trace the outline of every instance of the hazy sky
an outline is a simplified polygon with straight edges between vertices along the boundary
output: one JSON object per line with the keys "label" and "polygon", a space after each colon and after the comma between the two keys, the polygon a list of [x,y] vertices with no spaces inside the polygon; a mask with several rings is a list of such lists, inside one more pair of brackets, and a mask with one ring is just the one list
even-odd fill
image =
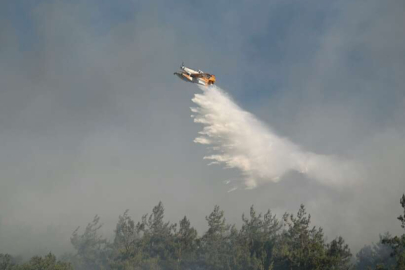
{"label": "hazy sky", "polygon": [[[132,217],[137,220],[161,200],[165,206],[167,219],[176,222],[186,214],[201,234],[206,227],[204,217],[210,213],[216,204],[220,205],[230,223],[239,223],[242,212],[247,212],[253,203],[259,212],[271,209],[274,213],[295,212],[302,202],[306,205],[315,225],[323,227],[330,240],[341,234],[354,251],[378,238],[378,234],[387,231],[397,234],[402,231],[396,218],[401,212],[399,198],[405,191],[405,23],[405,2],[401,0],[346,0],[337,2],[284,0],[222,1],[149,0],[95,1],[5,0],[0,4],[0,253],[30,254],[54,251],[60,253],[70,247],[69,238],[76,226],[85,226],[97,213],[102,219],[106,237],[112,233],[119,215],[129,208]],[[189,66],[216,74],[218,86],[227,91],[241,107],[254,114],[278,134],[315,153],[340,156],[358,161],[367,169],[367,174],[356,186],[337,188],[327,187],[296,173],[287,174],[279,183],[266,183],[259,188],[228,193],[224,181],[241,178],[238,171],[224,170],[219,166],[207,166],[206,148],[193,142],[202,127],[190,119],[193,95],[201,90],[172,76],[183,60]]]}

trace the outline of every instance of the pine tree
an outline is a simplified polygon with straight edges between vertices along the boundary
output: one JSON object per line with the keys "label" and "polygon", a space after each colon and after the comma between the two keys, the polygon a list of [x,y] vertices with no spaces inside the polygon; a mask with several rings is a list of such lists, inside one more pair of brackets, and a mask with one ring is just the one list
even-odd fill
{"label": "pine tree", "polygon": [[325,270],[323,263],[326,255],[325,253],[323,232],[321,228],[310,227],[311,216],[306,213],[305,207],[302,204],[296,216],[286,213],[283,217],[284,225],[286,228],[283,232],[276,251],[277,259],[277,266],[292,270],[313,270],[317,269],[321,270]]}
{"label": "pine tree", "polygon": [[[403,236],[388,237],[382,241],[385,244],[389,245],[392,249],[393,250],[392,255],[395,259],[396,263],[396,265],[395,269],[400,270],[405,270],[405,234],[401,235]],[[404,213],[403,215],[400,215],[397,219],[402,222],[401,223],[401,227],[405,230],[405,195],[403,195],[400,200],[400,203],[403,209]]]}
{"label": "pine tree", "polygon": [[277,237],[277,233],[280,229],[281,225],[274,214],[274,217],[269,210],[263,217],[261,213],[257,215],[252,205],[250,211],[250,218],[246,218],[245,215],[242,215],[243,224],[241,229],[240,236],[243,245],[245,245],[251,258],[251,264],[258,264],[257,269],[269,269],[273,263],[273,250]]}
{"label": "pine tree", "polygon": [[196,259],[197,241],[197,232],[191,225],[189,221],[186,216],[179,222],[179,230],[176,235],[176,256],[178,263],[178,269],[188,269],[193,266]]}
{"label": "pine tree", "polygon": [[99,229],[103,226],[100,223],[100,218],[96,215],[93,220],[87,225],[83,234],[79,235],[79,227],[75,230],[71,238],[71,242],[76,251],[74,258],[74,268],[77,269],[93,270],[108,269],[108,257],[110,252],[109,247],[108,241],[99,234]]}
{"label": "pine tree", "polygon": [[175,257],[175,244],[176,224],[170,224],[170,222],[164,222],[164,208],[162,202],[158,202],[160,203],[154,207],[151,215],[144,215],[142,219],[142,223],[138,225],[142,230],[144,234],[143,241],[143,249],[147,256],[154,259],[158,260],[160,266],[166,269],[177,269],[177,261]]}
{"label": "pine tree", "polygon": [[36,256],[30,259],[30,261],[20,266],[16,266],[15,268],[11,268],[11,269],[16,270],[73,270],[72,266],[68,263],[57,261],[55,256],[53,254],[49,253],[49,254],[43,257]]}
{"label": "pine tree", "polygon": [[11,255],[7,254],[0,254],[0,270],[10,270],[14,269],[14,268],[16,264],[13,257]]}
{"label": "pine tree", "polygon": [[230,255],[228,252],[227,243],[229,239],[231,226],[226,224],[226,221],[224,217],[224,212],[216,205],[213,211],[210,215],[206,217],[208,224],[208,230],[203,236],[201,240],[201,248],[199,251],[199,262],[200,266],[210,269],[220,270],[225,269],[230,269],[230,258],[229,260]]}

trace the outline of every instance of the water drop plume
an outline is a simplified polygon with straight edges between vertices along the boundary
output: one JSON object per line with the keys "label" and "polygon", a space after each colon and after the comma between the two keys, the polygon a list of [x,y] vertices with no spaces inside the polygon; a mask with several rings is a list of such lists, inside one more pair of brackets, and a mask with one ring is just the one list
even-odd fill
{"label": "water drop plume", "polygon": [[216,86],[207,87],[199,86],[203,93],[196,94],[192,100],[197,106],[192,108],[194,122],[202,124],[203,128],[193,142],[208,146],[210,154],[203,158],[209,160],[209,164],[220,164],[227,168],[235,168],[240,170],[244,177],[244,183],[247,188],[253,188],[266,182],[279,182],[288,171],[297,171],[323,184],[331,186],[341,186],[348,185],[358,182],[361,177],[358,165],[353,162],[333,156],[321,155],[306,151],[286,138],[279,136],[267,125],[258,120],[255,116],[239,107],[226,92]]}

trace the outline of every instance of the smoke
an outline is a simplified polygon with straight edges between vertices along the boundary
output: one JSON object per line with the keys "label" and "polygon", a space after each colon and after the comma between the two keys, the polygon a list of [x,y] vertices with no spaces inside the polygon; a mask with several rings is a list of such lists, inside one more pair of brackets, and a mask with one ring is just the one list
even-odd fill
{"label": "smoke", "polygon": [[194,122],[202,124],[204,128],[193,142],[209,146],[210,154],[203,158],[211,161],[210,164],[221,164],[228,168],[235,168],[240,170],[244,177],[244,183],[247,188],[254,188],[265,182],[279,182],[288,171],[297,171],[325,185],[332,186],[340,186],[351,185],[359,182],[361,178],[361,167],[354,162],[333,156],[321,155],[306,151],[286,138],[281,137],[257,119],[250,113],[243,110],[232,100],[228,94],[216,86],[206,87],[199,86],[204,94],[196,94],[192,100],[198,107],[190,108],[193,113]]}

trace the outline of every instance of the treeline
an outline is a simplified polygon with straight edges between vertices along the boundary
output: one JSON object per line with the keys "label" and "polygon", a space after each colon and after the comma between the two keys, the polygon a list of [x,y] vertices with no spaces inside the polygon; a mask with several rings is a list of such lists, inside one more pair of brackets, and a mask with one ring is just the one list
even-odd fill
{"label": "treeline", "polygon": [[[116,226],[114,238],[112,242],[102,237],[99,231],[102,225],[97,215],[81,234],[78,228],[70,238],[75,252],[61,257],[59,261],[52,254],[42,257],[34,257],[26,263],[18,263],[12,256],[0,254],[0,270],[94,270],[105,269],[136,270],[188,270],[223,270],[227,269],[238,270],[268,270],[272,269],[299,270],[381,269],[405,269],[405,235],[393,237],[388,234],[382,235],[379,243],[364,247],[356,256],[358,260],[354,264],[351,251],[341,236],[329,242],[326,240],[322,228],[311,225],[311,218],[302,204],[296,215],[286,213],[280,220],[269,211],[265,214],[257,213],[252,205],[248,216],[242,215],[242,225],[240,229],[226,223],[223,212],[217,205],[207,217],[208,230],[200,237],[185,216],[177,225],[164,221],[164,207],[160,202],[149,215],[144,215],[141,221],[135,222],[126,211],[120,216]],[[400,200],[404,214],[398,217],[405,229],[405,195]]]}

